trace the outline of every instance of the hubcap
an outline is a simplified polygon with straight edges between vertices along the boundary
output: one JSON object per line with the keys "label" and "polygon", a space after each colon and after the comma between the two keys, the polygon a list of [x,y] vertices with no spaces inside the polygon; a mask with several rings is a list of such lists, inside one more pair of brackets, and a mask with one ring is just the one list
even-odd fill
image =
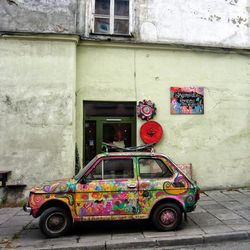
{"label": "hubcap", "polygon": [[54,213],[50,215],[47,219],[47,223],[46,223],[48,230],[55,233],[55,232],[59,232],[63,230],[64,229],[66,225],[66,221],[65,216],[61,213]]}
{"label": "hubcap", "polygon": [[176,212],[174,210],[168,209],[166,209],[162,211],[160,215],[160,220],[163,225],[166,226],[173,225],[171,224],[175,223],[176,219]]}

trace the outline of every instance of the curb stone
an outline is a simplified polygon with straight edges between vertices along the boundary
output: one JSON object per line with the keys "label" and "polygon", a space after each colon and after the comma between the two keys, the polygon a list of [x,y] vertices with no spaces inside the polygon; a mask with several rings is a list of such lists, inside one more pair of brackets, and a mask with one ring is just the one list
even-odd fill
{"label": "curb stone", "polygon": [[177,236],[169,238],[163,239],[157,239],[158,244],[162,247],[162,246],[185,245],[191,245],[202,244],[204,240],[202,235],[196,236],[198,235],[191,236],[187,235],[189,236]]}
{"label": "curb stone", "polygon": [[[124,242],[124,240],[109,240],[104,243],[95,242],[87,243],[82,244],[76,243],[70,246],[54,246],[38,248],[38,249],[43,250],[76,250],[98,250],[102,249],[106,250],[119,249],[140,249],[154,247],[160,247],[190,245],[195,245],[225,241],[240,240],[245,240],[250,239],[250,231],[242,231],[240,232],[227,233],[219,234],[197,235],[191,236],[190,235],[186,236],[178,236],[167,238],[158,238],[142,239],[138,239],[128,242]],[[23,248],[17,248],[21,250]]]}
{"label": "curb stone", "polygon": [[85,244],[83,245],[79,245],[79,243],[75,243],[70,246],[53,246],[41,248],[37,248],[35,249],[44,250],[53,250],[51,249],[60,250],[91,250],[105,250],[106,248],[105,244],[99,244],[97,241],[96,243],[92,243],[91,245]]}
{"label": "curb stone", "polygon": [[213,234],[205,235],[203,236],[204,240],[204,243],[218,242],[222,241],[239,240],[245,240],[250,238],[250,236],[248,232],[245,232],[244,231],[240,232],[227,233],[219,234]]}
{"label": "curb stone", "polygon": [[158,247],[158,243],[156,238],[152,238],[150,239],[137,239],[130,242],[125,242],[122,240],[110,240],[106,242],[106,249],[128,249],[139,248]]}

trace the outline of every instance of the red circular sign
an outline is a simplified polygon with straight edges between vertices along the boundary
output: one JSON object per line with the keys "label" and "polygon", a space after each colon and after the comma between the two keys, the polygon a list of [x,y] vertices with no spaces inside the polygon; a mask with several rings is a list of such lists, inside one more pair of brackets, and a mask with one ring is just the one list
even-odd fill
{"label": "red circular sign", "polygon": [[149,121],[145,123],[141,126],[140,132],[140,136],[144,143],[150,144],[153,143],[158,143],[161,139],[163,134],[163,130],[160,124],[154,121]]}

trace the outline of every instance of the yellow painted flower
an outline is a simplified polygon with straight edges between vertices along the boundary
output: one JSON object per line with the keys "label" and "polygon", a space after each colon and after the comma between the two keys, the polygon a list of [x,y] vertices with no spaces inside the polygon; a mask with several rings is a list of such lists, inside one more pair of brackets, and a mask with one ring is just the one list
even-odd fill
{"label": "yellow painted flower", "polygon": [[128,198],[133,200],[134,198],[135,200],[135,194],[133,192],[129,192],[128,194]]}

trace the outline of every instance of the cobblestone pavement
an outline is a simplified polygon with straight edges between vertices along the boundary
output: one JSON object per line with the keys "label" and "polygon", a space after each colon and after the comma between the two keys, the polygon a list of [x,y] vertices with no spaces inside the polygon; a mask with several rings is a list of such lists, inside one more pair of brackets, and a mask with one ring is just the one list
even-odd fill
{"label": "cobblestone pavement", "polygon": [[35,219],[27,214],[20,208],[0,208],[0,248],[39,249],[109,249],[142,248],[189,244],[199,244],[211,242],[227,240],[250,239],[250,189],[241,189],[233,191],[207,191],[201,194],[201,198],[195,211],[188,214],[188,222],[184,221],[180,230],[169,232],[159,232],[155,230],[149,221],[141,220],[132,221],[86,222],[75,224],[70,233],[66,236],[54,239],[46,239],[41,233],[38,227],[38,219]]}

